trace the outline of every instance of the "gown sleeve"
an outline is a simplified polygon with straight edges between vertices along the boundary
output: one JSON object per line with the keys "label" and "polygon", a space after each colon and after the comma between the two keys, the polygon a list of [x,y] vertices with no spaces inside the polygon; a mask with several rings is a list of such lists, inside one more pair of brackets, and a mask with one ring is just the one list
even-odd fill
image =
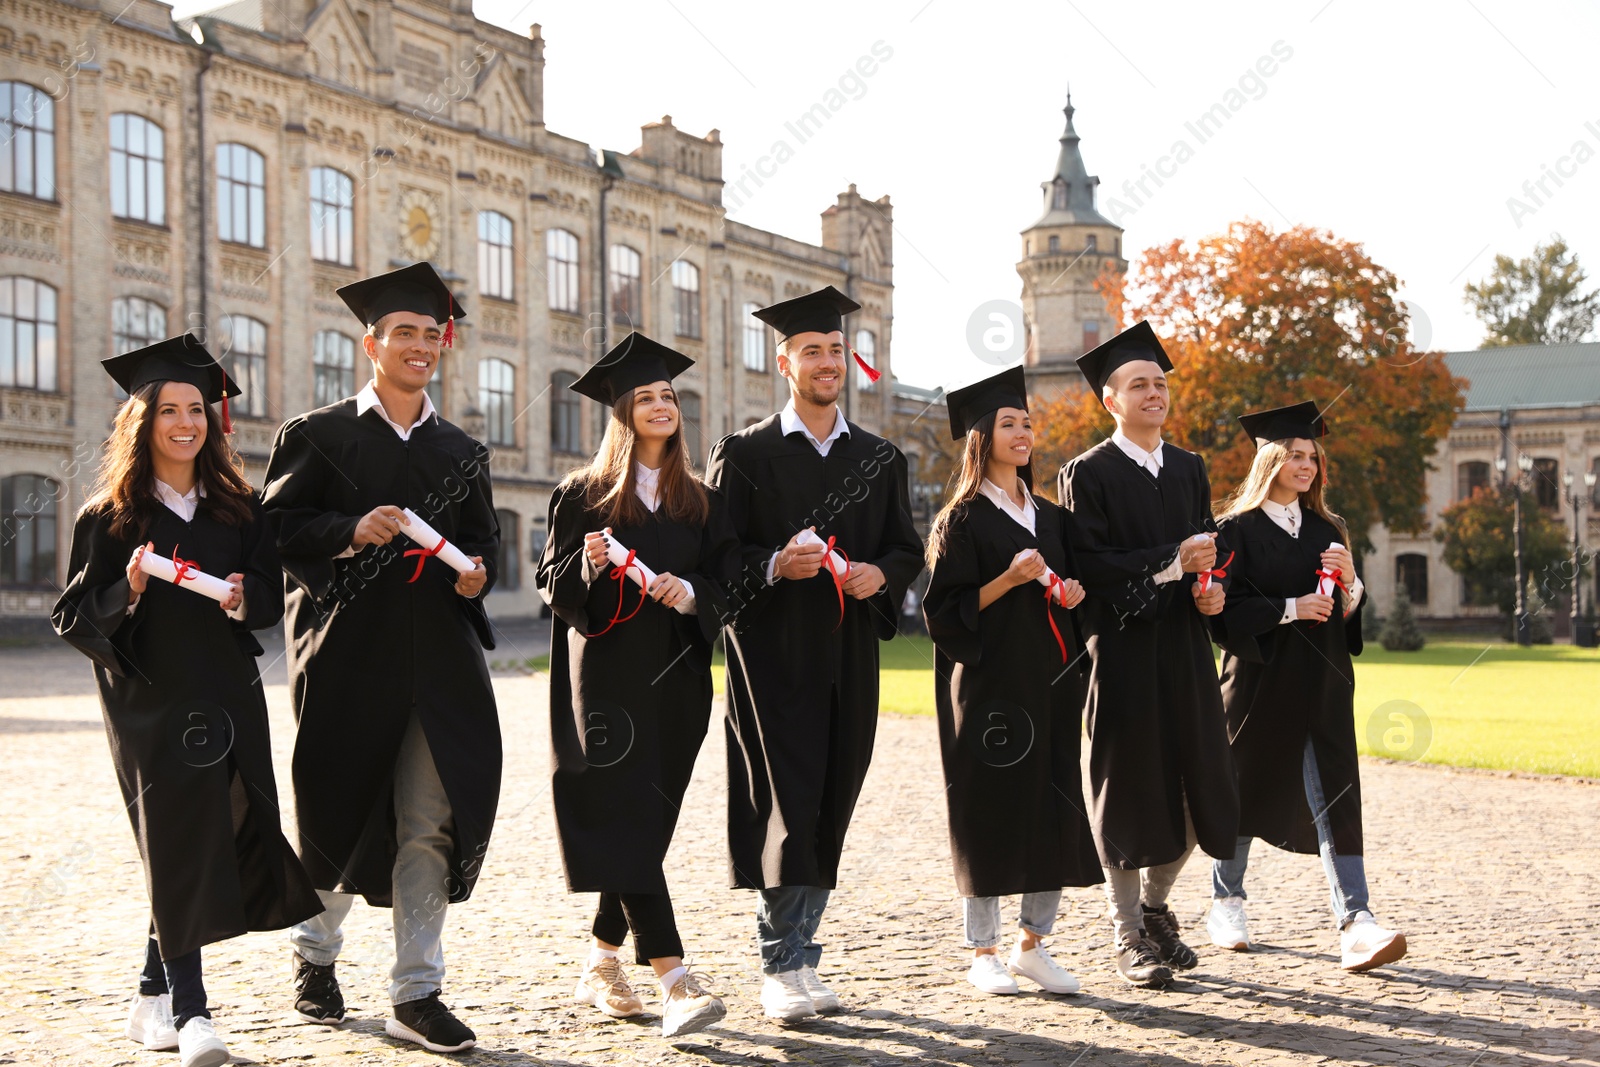
{"label": "gown sleeve", "polygon": [[962,508],[950,516],[939,553],[933,562],[922,608],[929,635],[936,647],[953,661],[974,667],[980,662],[982,645],[979,630],[981,576],[966,510]]}
{"label": "gown sleeve", "polygon": [[594,530],[587,510],[584,506],[584,490],[577,483],[568,483],[558,488],[551,498],[547,523],[548,537],[536,570],[536,586],[556,615],[571,628],[581,633],[590,633],[589,604],[590,590],[595,581],[612,569],[609,563],[597,570],[589,561],[584,548],[584,535]]}
{"label": "gown sleeve", "polygon": [[731,434],[714,444],[707,461],[706,482],[722,496],[725,515],[739,546],[736,577],[727,590],[727,624],[739,628],[742,620],[748,620],[768,598],[772,588],[766,580],[766,566],[773,554],[784,546],[753,545],[746,541],[749,528],[752,482],[740,470],[740,452],[747,447],[747,440]]}
{"label": "gown sleeve", "polygon": [[1112,543],[1105,497],[1113,488],[1101,484],[1101,475],[1080,457],[1064,465],[1058,477],[1058,500],[1076,519],[1072,528],[1079,539],[1074,554],[1081,572],[1078,576],[1087,594],[1104,597],[1122,614],[1134,615],[1147,620],[1155,617],[1159,599],[1154,577],[1175,558],[1182,542],[1139,548]]}
{"label": "gown sleeve", "polygon": [[728,593],[739,574],[742,559],[741,546],[727,514],[725,499],[718,490],[707,487],[709,513],[702,529],[699,557],[694,570],[677,576],[690,584],[694,591],[696,605],[694,615],[701,635],[709,642],[713,642],[724,626],[730,623],[732,614]]}
{"label": "gown sleeve", "polygon": [[1225,580],[1225,601],[1223,613],[1211,619],[1213,635],[1224,649],[1249,662],[1266,663],[1270,658],[1284,611],[1284,598],[1264,596],[1256,586],[1252,566],[1257,565],[1248,551],[1248,541],[1242,534],[1240,519],[1226,519],[1219,527],[1219,542],[1225,537],[1230,550],[1234,555]]}
{"label": "gown sleeve", "polygon": [[324,482],[330,461],[313,440],[311,431],[304,419],[293,419],[281,428],[271,452],[262,491],[262,504],[273,526],[283,570],[319,604],[326,601],[335,579],[334,558],[349,548],[361,517],[323,510]]}
{"label": "gown sleeve", "polygon": [[54,606],[51,617],[54,631],[99,666],[120,678],[139,671],[131,656],[131,639],[139,624],[140,613],[128,616],[129,588],[125,570],[132,549],[110,535],[109,521],[103,511],[86,509],[77,519],[71,541],[68,583]]}
{"label": "gown sleeve", "polygon": [[266,629],[278,624],[284,613],[284,591],[283,574],[272,529],[259,502],[253,498],[249,501],[252,517],[243,534],[244,557],[240,569],[244,576],[245,618],[239,625],[247,631]]}
{"label": "gown sleeve", "polygon": [[[487,575],[483,589],[474,597],[456,597],[478,635],[480,643],[487,651],[495,648],[495,642],[487,614],[486,599],[495,586],[498,576],[500,527],[493,500],[489,452],[485,446],[474,440],[472,444],[474,454],[471,463],[471,488],[460,504],[457,527],[453,541],[467,557],[480,556]],[[456,576],[452,574],[450,578],[453,585]]]}
{"label": "gown sleeve", "polygon": [[870,599],[875,630],[880,640],[887,641],[898,635],[900,610],[906,591],[922,570],[924,546],[910,511],[909,498],[909,466],[904,455],[897,447],[889,463],[883,488],[890,492],[890,504],[877,556],[869,561],[882,571],[886,580],[883,588]]}

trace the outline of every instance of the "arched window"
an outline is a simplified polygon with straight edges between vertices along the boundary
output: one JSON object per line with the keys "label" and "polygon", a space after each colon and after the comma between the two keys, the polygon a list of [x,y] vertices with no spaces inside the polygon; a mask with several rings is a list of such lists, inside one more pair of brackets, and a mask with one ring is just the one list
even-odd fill
{"label": "arched window", "polygon": [[681,260],[675,260],[672,265],[672,281],[674,289],[674,318],[675,334],[682,337],[699,338],[701,334],[700,289],[700,271],[694,264]]}
{"label": "arched window", "polygon": [[565,229],[552,229],[546,234],[547,256],[547,279],[548,305],[551,310],[572,313],[578,313],[580,297],[579,242],[575,235]]}
{"label": "arched window", "polygon": [[642,329],[644,325],[641,279],[641,255],[633,248],[623,245],[613,245],[610,249],[609,257],[611,316],[613,322],[636,329]]}
{"label": "arched window", "polygon": [[1406,553],[1395,556],[1395,577],[1397,593],[1400,586],[1404,585],[1409,601],[1414,605],[1426,605],[1428,601],[1428,561],[1426,556],[1418,553]]}
{"label": "arched window", "polygon": [[314,376],[313,405],[321,408],[339,402],[355,394],[354,375],[355,341],[350,337],[337,331],[319,331],[314,338],[313,366]]}
{"label": "arched window", "polygon": [[0,83],[0,190],[51,200],[55,199],[54,102],[46,92],[26,83],[5,81]]}
{"label": "arched window", "polygon": [[221,318],[222,346],[220,354],[231,376],[243,391],[243,395],[231,401],[232,410],[242,415],[253,417],[265,417],[267,392],[266,345],[267,330],[265,324],[248,316],[226,315]]}
{"label": "arched window", "polygon": [[140,115],[132,113],[118,113],[111,116],[111,195],[113,216],[165,225],[164,133],[161,127]]}
{"label": "arched window", "polygon": [[575,375],[564,371],[557,371],[551,376],[551,448],[556,453],[577,454],[581,452],[581,402],[579,396],[568,388],[577,380]]}
{"label": "arched window", "polygon": [[264,157],[252,148],[238,143],[218,144],[216,153],[218,236],[220,240],[261,248],[265,246],[265,200]]}
{"label": "arched window", "polygon": [[353,183],[350,177],[333,168],[318,167],[311,169],[310,222],[312,253],[314,259],[348,266],[353,265]]}
{"label": "arched window", "polygon": [[478,261],[480,294],[504,300],[515,300],[513,265],[513,224],[510,218],[498,212],[485,210],[478,213]]}
{"label": "arched window", "polygon": [[[140,297],[115,298],[112,305],[113,323],[113,355],[120,355],[151,344],[168,336],[166,311],[162,306]],[[113,383],[113,396],[124,400],[128,395],[119,384]]]}
{"label": "arched window", "polygon": [[682,429],[685,443],[692,461],[707,450],[706,439],[702,422],[702,399],[698,393],[690,390],[678,390],[678,399]]}
{"label": "arched window", "polygon": [[54,288],[43,282],[23,277],[0,278],[0,386],[55,391],[58,387],[57,364],[57,296]]}
{"label": "arched window", "polygon": [[767,328],[765,323],[755,317],[755,313],[760,307],[759,303],[747,302],[743,306],[743,361],[746,369],[757,372],[765,372],[767,364]]}
{"label": "arched window", "polygon": [[[854,343],[854,349],[867,363],[876,369],[876,337],[872,331],[863,329],[856,332]],[[872,391],[876,384],[856,365],[856,388],[862,391]],[[853,357],[850,362],[855,363]]]}
{"label": "arched window", "polygon": [[515,368],[503,359],[483,359],[479,365],[479,406],[486,418],[486,432],[490,445],[515,445]]}
{"label": "arched window", "polygon": [[1552,458],[1536,458],[1531,476],[1535,499],[1539,507],[1547,509],[1558,509],[1561,504],[1561,487],[1559,473],[1559,460]]}
{"label": "arched window", "polygon": [[517,591],[520,587],[521,556],[520,551],[520,517],[517,512],[507,509],[497,509],[496,516],[499,527],[499,534],[496,585],[498,591]]}
{"label": "arched window", "polygon": [[1490,464],[1483,461],[1469,461],[1458,464],[1457,479],[1457,499],[1468,499],[1479,489],[1490,487]]}
{"label": "arched window", "polygon": [[57,562],[58,498],[63,490],[60,484],[42,475],[22,474],[0,479],[0,585],[10,588],[35,589],[57,589]]}

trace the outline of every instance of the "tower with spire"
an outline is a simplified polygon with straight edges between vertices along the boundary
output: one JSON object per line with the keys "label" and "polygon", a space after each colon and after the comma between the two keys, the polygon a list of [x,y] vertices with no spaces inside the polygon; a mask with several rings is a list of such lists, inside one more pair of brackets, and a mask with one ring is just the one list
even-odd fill
{"label": "tower with spire", "polygon": [[1087,173],[1073,121],[1075,112],[1069,88],[1055,174],[1042,184],[1044,213],[1022,233],[1023,249],[1017,269],[1022,281],[1022,304],[1028,334],[1026,360],[1032,385],[1042,396],[1053,396],[1068,388],[1082,387],[1083,379],[1072,360],[1111,336],[1115,329],[1104,299],[1093,284],[1105,267],[1126,272],[1128,265],[1121,255],[1122,229],[1096,210],[1097,177]]}

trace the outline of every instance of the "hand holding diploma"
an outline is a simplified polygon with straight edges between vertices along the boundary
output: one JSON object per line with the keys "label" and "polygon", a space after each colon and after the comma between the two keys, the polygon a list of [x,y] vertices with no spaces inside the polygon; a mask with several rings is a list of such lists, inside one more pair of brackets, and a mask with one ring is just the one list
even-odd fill
{"label": "hand holding diploma", "polygon": [[[234,573],[224,580],[200,571],[193,562],[182,560],[175,548],[172,559],[155,554],[153,542],[136,549],[128,564],[130,590],[137,598],[147,588],[144,576],[152,576],[198,593],[216,601],[226,610],[236,609],[242,596],[242,574]],[[140,574],[136,585],[134,578],[135,570]]]}
{"label": "hand holding diploma", "polygon": [[[398,530],[422,548],[405,551],[404,557],[417,556],[416,569],[409,581],[414,582],[419,579],[426,559],[430,556],[435,556],[461,574],[454,586],[458,593],[469,597],[477,595],[486,583],[487,575],[482,566],[482,557],[468,557],[458,548],[449,542],[428,523],[410,509],[401,509],[402,520]],[[381,508],[369,513],[370,517],[385,509]]]}
{"label": "hand holding diploma", "polygon": [[1054,600],[1063,607],[1072,608],[1082,601],[1084,593],[1080,583],[1074,579],[1060,579],[1045,563],[1041,554],[1036,549],[1024,549],[1016,554],[1007,572],[1011,577],[1014,587],[1030,581],[1036,581],[1048,590],[1054,590]]}
{"label": "hand holding diploma", "polygon": [[1323,596],[1332,596],[1336,584],[1346,585],[1348,578],[1354,575],[1353,558],[1349,549],[1337,542],[1333,542],[1321,554],[1321,567],[1317,574],[1318,578],[1317,593]]}
{"label": "hand holding diploma", "polygon": [[[610,526],[598,533],[585,534],[585,549],[591,563],[598,569],[607,562],[619,568],[628,563],[629,549],[623,545],[612,535]],[[645,564],[635,556],[628,570],[628,576],[643,589],[649,591],[656,581],[657,575]]]}

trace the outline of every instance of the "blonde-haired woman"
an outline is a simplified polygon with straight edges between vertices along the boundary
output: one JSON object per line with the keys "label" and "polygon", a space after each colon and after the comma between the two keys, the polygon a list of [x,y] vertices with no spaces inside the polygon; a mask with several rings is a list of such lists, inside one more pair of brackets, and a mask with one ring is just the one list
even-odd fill
{"label": "blonde-haired woman", "polygon": [[1240,835],[1233,859],[1213,861],[1214,903],[1206,924],[1214,945],[1242,951],[1249,947],[1243,882],[1253,837],[1288,851],[1320,855],[1329,884],[1334,917],[1341,934],[1341,966],[1357,972],[1394,961],[1406,953],[1405,937],[1378,925],[1369,909],[1364,866],[1360,787],[1353,713],[1353,656],[1362,652],[1359,607],[1364,592],[1353,566],[1345,523],[1324,502],[1328,460],[1320,442],[1327,427],[1314,402],[1244,415],[1239,421],[1259,447],[1249,475],[1225,503],[1219,518],[1219,533],[1236,554],[1228,570],[1226,605],[1215,628],[1225,650],[1221,682],[1231,744],[1239,779]]}

